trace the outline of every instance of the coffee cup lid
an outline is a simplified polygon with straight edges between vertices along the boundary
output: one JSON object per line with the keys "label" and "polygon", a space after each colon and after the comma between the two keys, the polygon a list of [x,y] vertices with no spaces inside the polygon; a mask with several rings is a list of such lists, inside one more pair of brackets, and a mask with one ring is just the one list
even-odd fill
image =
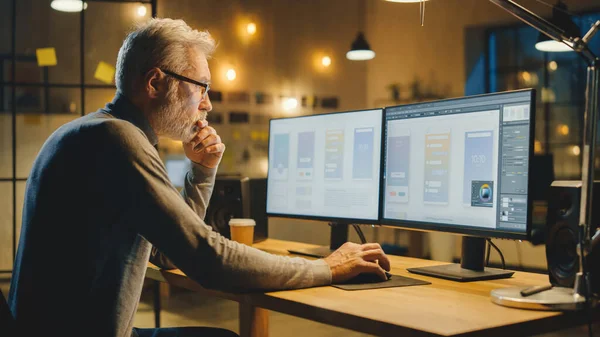
{"label": "coffee cup lid", "polygon": [[253,219],[243,218],[232,218],[231,220],[230,218],[229,225],[232,226],[255,226],[256,224],[254,220]]}

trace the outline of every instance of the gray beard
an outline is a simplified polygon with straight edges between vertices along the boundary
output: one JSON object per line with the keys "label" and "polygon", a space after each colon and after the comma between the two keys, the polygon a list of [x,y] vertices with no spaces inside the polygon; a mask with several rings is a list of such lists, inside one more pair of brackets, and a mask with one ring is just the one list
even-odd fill
{"label": "gray beard", "polygon": [[177,95],[173,95],[167,98],[166,104],[161,105],[157,110],[153,112],[153,119],[152,124],[157,134],[186,143],[190,142],[196,135],[199,130],[197,126],[198,121],[206,119],[207,111],[200,111],[192,116],[188,116],[184,114],[184,108],[183,101],[172,96],[176,96]]}

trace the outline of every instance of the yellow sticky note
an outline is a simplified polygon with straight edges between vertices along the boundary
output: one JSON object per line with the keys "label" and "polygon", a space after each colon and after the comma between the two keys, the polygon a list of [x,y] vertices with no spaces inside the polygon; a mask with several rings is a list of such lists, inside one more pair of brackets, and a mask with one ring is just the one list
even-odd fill
{"label": "yellow sticky note", "polygon": [[264,142],[268,141],[269,137],[269,133],[267,132],[261,132],[261,137],[262,141],[266,141]]}
{"label": "yellow sticky note", "polygon": [[38,65],[39,66],[41,67],[46,66],[56,66],[57,64],[57,59],[56,55],[55,48],[40,48],[36,49],[36,54]]}
{"label": "yellow sticky note", "polygon": [[24,124],[27,125],[37,125],[41,124],[41,115],[39,114],[25,114],[24,117]]}
{"label": "yellow sticky note", "polygon": [[112,84],[112,83],[114,79],[115,72],[115,68],[111,65],[102,61],[100,61],[95,72],[94,77],[95,78],[107,84]]}
{"label": "yellow sticky note", "polygon": [[233,132],[233,136],[232,134],[234,140],[240,140],[241,138],[241,134],[240,132],[236,130],[236,131]]}
{"label": "yellow sticky note", "polygon": [[260,136],[260,132],[256,131],[251,131],[251,139],[254,140],[259,140],[261,135]]}

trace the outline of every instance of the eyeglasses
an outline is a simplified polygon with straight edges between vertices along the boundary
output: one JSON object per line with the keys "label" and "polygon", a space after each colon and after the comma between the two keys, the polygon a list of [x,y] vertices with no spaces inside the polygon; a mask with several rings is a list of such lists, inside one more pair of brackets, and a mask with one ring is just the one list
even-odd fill
{"label": "eyeglasses", "polygon": [[179,80],[197,85],[201,87],[201,100],[205,100],[210,89],[210,85],[206,83],[203,83],[175,73],[167,70],[161,69],[159,68],[161,71],[170,76],[174,78]]}

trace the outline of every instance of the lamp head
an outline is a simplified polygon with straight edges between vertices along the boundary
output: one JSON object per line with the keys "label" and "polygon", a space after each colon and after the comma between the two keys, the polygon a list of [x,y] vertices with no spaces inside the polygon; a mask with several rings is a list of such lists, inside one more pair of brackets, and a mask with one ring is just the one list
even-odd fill
{"label": "lamp head", "polygon": [[[564,30],[565,35],[571,38],[580,37],[580,29],[571,18],[567,11],[567,6],[561,1],[559,1],[553,8],[553,12],[552,17],[549,21],[555,26]],[[552,39],[541,32],[538,37],[538,41],[536,44],[536,49],[546,52],[568,52],[573,51],[572,46],[568,41],[563,42]]]}
{"label": "lamp head", "polygon": [[51,8],[56,9],[54,10],[65,12],[79,12],[83,9],[85,10],[87,7],[87,3],[86,3],[81,0],[52,0],[51,4]]}
{"label": "lamp head", "polygon": [[350,51],[347,52],[346,57],[350,60],[369,60],[375,58],[375,52],[371,50],[370,46],[366,40],[363,33],[359,32],[356,38],[352,43]]}

